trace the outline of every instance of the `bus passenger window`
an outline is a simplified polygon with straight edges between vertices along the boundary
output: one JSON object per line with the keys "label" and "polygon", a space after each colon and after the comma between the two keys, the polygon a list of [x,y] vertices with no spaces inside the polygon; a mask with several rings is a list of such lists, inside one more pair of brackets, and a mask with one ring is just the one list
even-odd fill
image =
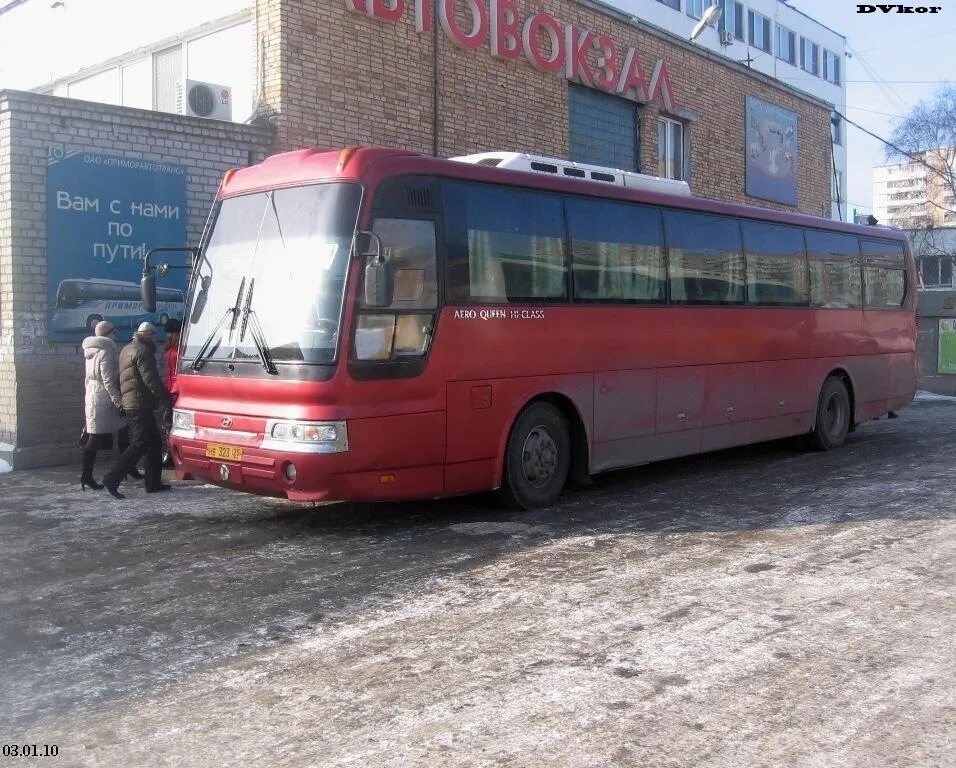
{"label": "bus passenger window", "polygon": [[900,308],[904,302],[906,285],[905,258],[902,243],[863,239],[861,243],[864,263],[864,303],[866,307],[881,308]]}
{"label": "bus passenger window", "polygon": [[811,293],[811,305],[824,308],[857,308],[861,306],[862,290],[859,248],[857,238],[850,235],[808,229],[805,234],[809,260]]}
{"label": "bus passenger window", "polygon": [[652,207],[585,200],[569,199],[566,204],[571,240],[571,253],[575,300],[588,301],[615,301],[663,302],[666,297],[666,271],[660,210]]}
{"label": "bus passenger window", "polygon": [[564,216],[560,196],[485,185],[450,182],[445,187],[449,249],[449,301],[516,302],[567,298],[567,263],[564,241]]}
{"label": "bus passenger window", "polygon": [[668,249],[671,298],[674,302],[692,304],[743,304],[745,274],[739,223],[737,219],[679,211],[666,211],[664,215]]}
{"label": "bus passenger window", "polygon": [[789,306],[807,306],[809,299],[807,263],[803,229],[753,221],[744,221],[742,225],[743,239],[746,258],[748,290],[748,304],[754,305]]}

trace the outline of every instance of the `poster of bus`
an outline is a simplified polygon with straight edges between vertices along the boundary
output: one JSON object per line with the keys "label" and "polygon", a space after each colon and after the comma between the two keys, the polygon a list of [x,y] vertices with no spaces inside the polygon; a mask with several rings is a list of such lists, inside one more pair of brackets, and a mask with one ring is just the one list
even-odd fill
{"label": "poster of bus", "polygon": [[746,96],[746,192],[748,196],[795,206],[798,201],[797,173],[798,169],[797,136],[799,118],[795,113],[751,96]]}
{"label": "poster of bus", "polygon": [[136,327],[145,320],[155,324],[162,338],[164,324],[170,318],[184,318],[186,270],[172,270],[158,290],[156,312],[146,313],[140,299],[139,286],[145,254],[155,246],[187,246],[186,167],[139,158],[114,156],[50,147],[48,154],[47,189],[47,244],[48,340],[75,343],[87,336],[101,319],[110,320],[119,330],[119,340],[129,340]]}

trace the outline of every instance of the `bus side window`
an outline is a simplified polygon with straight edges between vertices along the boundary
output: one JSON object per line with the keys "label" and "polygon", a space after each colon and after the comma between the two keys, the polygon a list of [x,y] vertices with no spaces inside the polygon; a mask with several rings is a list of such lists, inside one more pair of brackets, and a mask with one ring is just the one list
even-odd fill
{"label": "bus side window", "polygon": [[878,308],[898,308],[902,306],[905,298],[906,279],[904,250],[901,243],[862,239],[861,243],[863,251],[864,306]]}
{"label": "bus side window", "polygon": [[666,297],[666,274],[660,209],[647,206],[570,198],[565,202],[571,239],[571,256],[575,299],[583,301],[640,302],[663,302]]}
{"label": "bus side window", "polygon": [[862,301],[862,288],[859,245],[856,237],[844,234],[807,229],[805,234],[810,267],[811,305],[826,308],[860,308]]}
{"label": "bus side window", "polygon": [[803,229],[755,221],[744,221],[742,225],[743,239],[746,258],[748,289],[748,305],[806,306],[809,301],[809,291],[806,252]]}
{"label": "bus side window", "polygon": [[481,184],[450,181],[444,185],[448,255],[448,301],[453,302],[512,302],[562,300],[567,298],[567,263],[564,214],[561,198],[553,194]]}
{"label": "bus side window", "polygon": [[[355,339],[355,357],[360,360],[377,360],[384,361],[422,357],[427,353],[438,304],[436,226],[432,220],[387,218],[375,219],[372,229],[381,239],[383,253],[391,265],[393,280],[392,302],[389,307],[372,309],[360,307]],[[360,300],[365,296],[364,289],[360,294]]]}
{"label": "bus side window", "polygon": [[744,300],[745,275],[739,222],[734,218],[672,210],[664,213],[669,259],[669,273],[671,300],[678,303],[697,304],[742,304]]}

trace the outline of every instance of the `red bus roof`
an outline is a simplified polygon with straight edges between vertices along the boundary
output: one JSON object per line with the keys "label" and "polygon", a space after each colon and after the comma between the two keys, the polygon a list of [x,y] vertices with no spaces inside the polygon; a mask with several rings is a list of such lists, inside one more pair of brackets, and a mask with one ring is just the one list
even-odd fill
{"label": "red bus roof", "polygon": [[337,179],[360,181],[371,175],[380,178],[396,175],[426,175],[510,185],[552,191],[581,194],[739,217],[746,217],[780,223],[829,229],[861,236],[874,236],[906,241],[906,234],[894,227],[859,225],[798,213],[785,212],[763,207],[724,202],[693,196],[687,197],[615,186],[601,182],[556,176],[543,173],[510,170],[437,158],[410,151],[380,147],[353,147],[340,150],[313,148],[288,152],[271,156],[258,165],[226,172],[218,196],[228,197],[260,191]]}

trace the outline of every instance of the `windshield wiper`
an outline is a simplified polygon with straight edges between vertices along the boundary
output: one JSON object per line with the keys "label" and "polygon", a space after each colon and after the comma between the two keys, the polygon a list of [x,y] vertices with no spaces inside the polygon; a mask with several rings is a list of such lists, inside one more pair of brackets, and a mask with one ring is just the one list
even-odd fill
{"label": "windshield wiper", "polygon": [[250,325],[252,338],[264,368],[267,372],[273,375],[278,375],[278,370],[272,360],[266,340],[256,314],[255,310],[249,310],[247,316],[247,320],[251,321]]}
{"label": "windshield wiper", "polygon": [[228,307],[225,311],[220,320],[207,337],[198,352],[190,367],[194,370],[199,370],[205,362],[204,358],[212,345],[214,341],[218,340],[220,336],[219,332],[224,325],[227,319],[236,314],[236,307]]}
{"label": "windshield wiper", "polygon": [[255,286],[255,277],[249,281],[249,288],[243,308],[239,336],[240,344],[244,339],[247,326],[251,329],[252,339],[264,368],[269,374],[278,375],[278,370],[272,361],[267,343],[256,313],[251,307],[252,298]]}
{"label": "windshield wiper", "polygon": [[244,276],[241,281],[235,302],[232,308],[233,313],[229,328],[230,336],[235,328],[239,314],[239,307],[243,293],[244,287],[245,287],[246,277]]}
{"label": "windshield wiper", "polygon": [[[219,339],[219,333],[227,319],[231,318],[229,329],[230,335],[234,329],[239,315],[239,306],[242,296],[245,283],[245,277],[242,278],[236,300],[233,306],[226,309],[223,315],[205,340],[192,363],[190,367],[194,370],[199,370],[205,362],[204,358],[208,352],[213,342]],[[250,294],[253,286],[250,283]]]}

